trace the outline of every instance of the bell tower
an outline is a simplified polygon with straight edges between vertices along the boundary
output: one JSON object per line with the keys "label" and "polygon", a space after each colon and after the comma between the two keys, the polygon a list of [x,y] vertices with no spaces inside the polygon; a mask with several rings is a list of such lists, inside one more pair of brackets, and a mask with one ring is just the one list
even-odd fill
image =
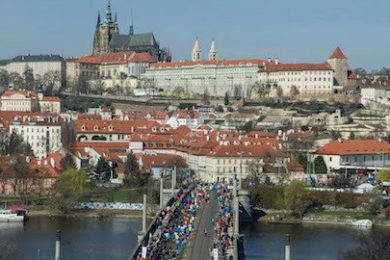
{"label": "bell tower", "polygon": [[201,50],[200,43],[197,37],[194,44],[194,47],[192,51],[192,61],[200,61],[201,59]]}

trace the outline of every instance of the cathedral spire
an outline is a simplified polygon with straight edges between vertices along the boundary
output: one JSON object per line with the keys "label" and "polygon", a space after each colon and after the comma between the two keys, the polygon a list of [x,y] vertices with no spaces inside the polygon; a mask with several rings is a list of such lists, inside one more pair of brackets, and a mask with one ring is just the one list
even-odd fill
{"label": "cathedral spire", "polygon": [[117,17],[117,13],[115,13],[114,23],[117,24],[118,20]]}
{"label": "cathedral spire", "polygon": [[105,23],[107,24],[112,23],[112,19],[111,4],[109,0],[108,2],[106,12]]}
{"label": "cathedral spire", "polygon": [[98,10],[98,14],[96,27],[99,27],[101,22],[100,10],[99,12]]}
{"label": "cathedral spire", "polygon": [[134,35],[134,30],[133,17],[132,10],[131,12],[131,22],[129,28],[129,35]]}

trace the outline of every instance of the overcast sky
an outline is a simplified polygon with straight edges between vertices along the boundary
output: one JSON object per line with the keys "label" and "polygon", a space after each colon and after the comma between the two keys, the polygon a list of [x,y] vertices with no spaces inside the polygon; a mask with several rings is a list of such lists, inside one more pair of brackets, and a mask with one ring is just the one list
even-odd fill
{"label": "overcast sky", "polygon": [[[369,69],[378,69],[384,66],[390,67],[390,1],[386,0],[294,0],[195,0],[111,0],[113,12],[117,12],[121,33],[127,33],[132,9],[136,33],[153,32],[162,47],[169,47],[175,60],[189,59],[195,37],[199,38],[203,52],[203,57],[207,57],[211,41],[215,38],[219,59],[240,58],[278,58],[283,62],[324,62],[336,46],[340,46],[348,58],[351,68],[362,67]],[[105,14],[106,0],[0,0],[0,60],[22,54],[60,54],[66,57],[85,55],[91,53],[93,35],[98,10]]]}

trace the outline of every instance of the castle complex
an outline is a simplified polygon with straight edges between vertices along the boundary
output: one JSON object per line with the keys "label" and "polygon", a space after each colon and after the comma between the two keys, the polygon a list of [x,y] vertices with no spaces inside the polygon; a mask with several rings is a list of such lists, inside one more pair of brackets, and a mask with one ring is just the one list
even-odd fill
{"label": "castle complex", "polygon": [[116,14],[113,19],[110,2],[108,2],[105,17],[102,22],[99,12],[93,42],[93,55],[100,55],[114,52],[133,51],[139,53],[148,52],[155,60],[164,61],[170,61],[171,59],[168,49],[160,49],[159,43],[156,40],[153,33],[149,33],[135,34],[133,22],[130,25],[128,34],[120,34],[117,16]]}

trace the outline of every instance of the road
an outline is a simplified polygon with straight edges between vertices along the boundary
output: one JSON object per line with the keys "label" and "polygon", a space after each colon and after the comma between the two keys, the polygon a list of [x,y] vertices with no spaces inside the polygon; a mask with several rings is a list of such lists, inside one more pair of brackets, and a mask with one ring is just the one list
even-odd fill
{"label": "road", "polygon": [[[196,229],[196,233],[192,242],[193,247],[191,249],[189,253],[189,259],[194,260],[203,259],[205,260],[210,259],[210,249],[212,246],[214,235],[214,230],[213,219],[215,218],[218,208],[216,200],[216,191],[210,191],[210,199],[198,216],[200,218],[198,226]],[[207,230],[207,237],[204,233],[205,227]]]}

